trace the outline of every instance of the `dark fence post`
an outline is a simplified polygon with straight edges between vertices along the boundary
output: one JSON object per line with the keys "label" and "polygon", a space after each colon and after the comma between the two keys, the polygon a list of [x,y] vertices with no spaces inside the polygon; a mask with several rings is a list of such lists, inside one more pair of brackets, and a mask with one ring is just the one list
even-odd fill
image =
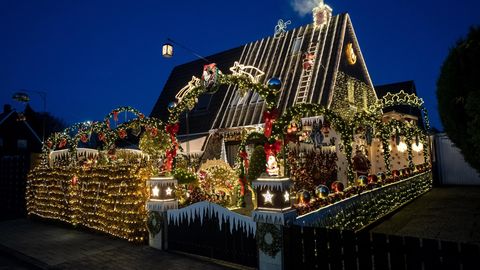
{"label": "dark fence post", "polygon": [[272,177],[259,178],[253,181],[253,186],[256,190],[257,209],[252,214],[252,218],[257,224],[256,239],[257,237],[258,257],[259,261],[258,266],[259,270],[270,269],[275,269],[282,270],[286,268],[285,263],[284,236],[284,226],[293,224],[293,221],[297,215],[296,210],[291,208],[290,193],[289,195],[291,182],[290,178]]}
{"label": "dark fence post", "polygon": [[175,187],[177,184],[177,180],[172,177],[152,177],[147,181],[147,185],[149,192],[149,199],[146,204],[147,216],[147,228],[149,232],[149,245],[154,248],[164,250],[168,249],[168,242],[167,240],[168,236],[167,231],[168,227],[167,210],[172,209],[178,209],[178,202],[175,196]]}

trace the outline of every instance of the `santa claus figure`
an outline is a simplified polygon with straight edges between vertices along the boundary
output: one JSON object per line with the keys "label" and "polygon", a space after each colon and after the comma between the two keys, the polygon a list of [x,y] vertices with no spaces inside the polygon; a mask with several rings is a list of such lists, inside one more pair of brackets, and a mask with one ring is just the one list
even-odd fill
{"label": "santa claus figure", "polygon": [[270,155],[268,158],[267,165],[267,172],[269,176],[278,176],[279,174],[279,168],[276,159],[274,155]]}

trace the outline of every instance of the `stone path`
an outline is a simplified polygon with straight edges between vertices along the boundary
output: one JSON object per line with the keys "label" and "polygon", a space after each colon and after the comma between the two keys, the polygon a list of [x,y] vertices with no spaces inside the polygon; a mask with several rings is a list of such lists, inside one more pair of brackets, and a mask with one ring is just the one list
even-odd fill
{"label": "stone path", "polygon": [[[216,269],[233,269],[226,266],[182,255],[157,250],[144,245],[134,244],[102,234],[91,233],[49,224],[43,222],[20,219],[0,222],[0,269],[26,269],[25,264],[28,268],[49,269],[197,269],[201,270]],[[16,264],[14,260],[18,261],[18,267],[12,267]]]}
{"label": "stone path", "polygon": [[480,244],[480,186],[465,187],[437,187],[426,194],[410,203],[388,219],[378,225],[370,230],[373,232],[434,239]]}

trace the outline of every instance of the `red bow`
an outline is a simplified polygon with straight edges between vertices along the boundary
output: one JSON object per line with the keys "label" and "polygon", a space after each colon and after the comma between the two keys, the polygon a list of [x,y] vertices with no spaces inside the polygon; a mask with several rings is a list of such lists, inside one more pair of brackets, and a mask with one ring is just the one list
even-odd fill
{"label": "red bow", "polygon": [[176,124],[168,124],[166,127],[166,132],[167,132],[171,135],[172,135],[176,134],[179,130],[179,123],[174,123]]}
{"label": "red bow", "polygon": [[244,160],[248,158],[248,153],[245,151],[241,151],[239,154],[240,157]]}
{"label": "red bow", "polygon": [[67,140],[66,139],[62,139],[58,144],[58,148],[63,148],[66,144],[67,146]]}
{"label": "red bow", "polygon": [[248,171],[249,163],[248,157],[248,153],[245,151],[241,151],[239,154],[240,158],[243,160],[244,164],[245,171]]}
{"label": "red bow", "polygon": [[119,112],[115,110],[114,112],[113,110],[113,114],[114,120],[116,123],[118,120],[118,116]]}
{"label": "red bow", "polygon": [[82,134],[80,138],[80,140],[84,143],[86,143],[88,140],[88,138],[86,134]]}
{"label": "red bow", "polygon": [[111,130],[109,129],[111,129],[110,124],[110,120],[107,120],[106,123],[107,129]]}
{"label": "red bow", "polygon": [[150,132],[151,132],[151,136],[154,137],[156,137],[158,133],[158,129],[156,128],[152,128]]}
{"label": "red bow", "polygon": [[47,147],[51,149],[53,145],[52,141],[48,140],[50,141],[47,141]]}
{"label": "red bow", "polygon": [[164,166],[165,170],[168,172],[170,172],[172,170],[173,164],[173,159],[176,155],[176,148],[169,150],[166,151],[166,160]]}
{"label": "red bow", "polygon": [[118,131],[118,134],[121,139],[123,139],[127,136],[127,132],[123,129],[122,129]]}
{"label": "red bow", "polygon": [[266,143],[265,142],[264,149],[266,156],[267,160],[270,155],[274,155],[275,156],[281,149],[282,143],[279,139],[272,144]]}
{"label": "red bow", "polygon": [[65,138],[62,138],[61,141],[60,141],[58,146],[60,147],[58,148],[63,148],[66,144],[67,142]]}
{"label": "red bow", "polygon": [[98,136],[99,141],[104,141],[105,137],[105,134],[103,133],[99,133]]}
{"label": "red bow", "polygon": [[276,119],[278,114],[276,110],[272,110],[274,111],[265,111],[263,115],[264,122],[265,122],[264,130],[264,134],[268,139],[271,135],[272,129],[272,126]]}
{"label": "red bow", "polygon": [[240,195],[243,196],[245,195],[245,187],[246,179],[244,175],[243,177],[239,177],[238,182],[239,180],[240,188]]}

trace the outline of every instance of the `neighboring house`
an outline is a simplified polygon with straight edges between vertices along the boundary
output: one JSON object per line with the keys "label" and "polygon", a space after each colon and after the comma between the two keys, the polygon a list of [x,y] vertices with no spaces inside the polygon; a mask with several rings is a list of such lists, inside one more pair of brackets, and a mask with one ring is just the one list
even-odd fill
{"label": "neighboring house", "polygon": [[21,216],[25,214],[25,194],[26,178],[32,162],[32,153],[41,153],[42,143],[40,138],[25,119],[23,115],[14,110],[7,104],[0,115],[0,210],[2,214],[2,219],[12,218]]}

